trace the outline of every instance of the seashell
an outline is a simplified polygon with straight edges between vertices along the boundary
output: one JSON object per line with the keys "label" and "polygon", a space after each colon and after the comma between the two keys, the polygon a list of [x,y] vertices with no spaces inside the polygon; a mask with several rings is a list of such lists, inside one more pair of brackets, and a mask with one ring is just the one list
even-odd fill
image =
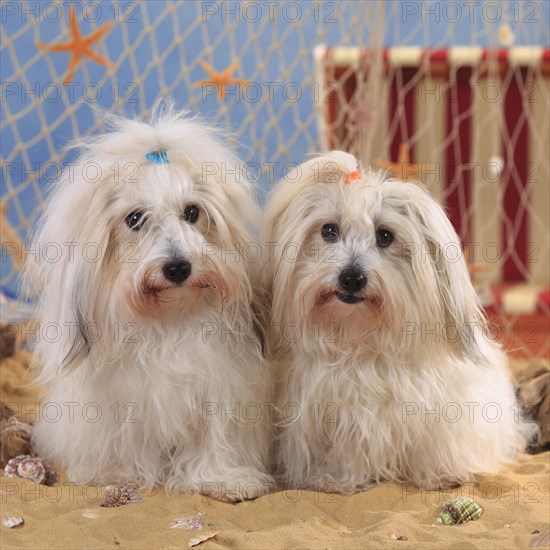
{"label": "seashell", "polygon": [[448,499],[443,503],[440,514],[437,516],[435,524],[452,525],[462,523],[479,519],[483,513],[483,509],[476,503],[467,497],[459,496]]}
{"label": "seashell", "polygon": [[8,477],[20,477],[18,474],[17,467],[21,459],[30,455],[19,455],[9,460],[4,468],[4,474]]}
{"label": "seashell", "polygon": [[28,479],[37,483],[41,483],[45,480],[46,474],[46,470],[40,459],[36,459],[32,457],[28,456],[19,461],[17,468],[17,472],[20,477]]}
{"label": "seashell", "polygon": [[135,485],[130,483],[120,484],[117,482],[106,487],[105,493],[103,499],[102,507],[117,507],[131,503],[137,503],[143,500],[137,491]]}
{"label": "seashell", "polygon": [[201,536],[198,536],[189,540],[188,545],[191,548],[217,536],[220,533],[218,532],[215,533]]}
{"label": "seashell", "polygon": [[59,480],[59,476],[55,473],[47,463],[38,457],[33,457],[29,455],[20,455],[9,460],[4,469],[4,472],[7,477],[16,477],[28,479],[37,483],[47,485],[51,485]]}
{"label": "seashell", "polygon": [[8,528],[12,528],[24,524],[24,519],[20,517],[13,517],[8,515],[4,515],[2,519],[4,526]]}
{"label": "seashell", "polygon": [[550,546],[550,531],[547,531],[537,534],[537,536],[533,538],[529,546],[530,548],[534,548],[545,547]]}
{"label": "seashell", "polygon": [[48,486],[50,486],[54,484],[59,481],[59,475],[51,469],[48,464],[44,463],[44,465],[46,468],[46,477],[43,483],[44,484]]}
{"label": "seashell", "polygon": [[173,521],[170,526],[171,529],[185,529],[190,530],[192,529],[201,530],[203,527],[201,520],[197,517],[187,517],[183,518],[179,518]]}
{"label": "seashell", "polygon": [[99,512],[93,509],[86,509],[82,511],[82,516],[89,519],[96,519],[100,517],[101,515]]}

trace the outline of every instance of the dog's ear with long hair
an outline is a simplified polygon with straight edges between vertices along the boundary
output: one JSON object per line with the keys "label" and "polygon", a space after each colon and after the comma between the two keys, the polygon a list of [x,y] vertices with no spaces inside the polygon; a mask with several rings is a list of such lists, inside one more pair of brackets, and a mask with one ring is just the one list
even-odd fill
{"label": "dog's ear with long hair", "polygon": [[471,283],[460,240],[444,210],[428,192],[415,184],[409,184],[409,195],[401,204],[418,228],[420,233],[418,241],[411,243],[413,249],[409,251],[409,256],[415,276],[418,294],[423,297],[423,308],[430,317],[429,321],[437,324],[439,334],[457,354],[479,362],[482,357],[478,343],[480,329],[484,329],[485,321],[475,289]]}
{"label": "dog's ear with long hair", "polygon": [[[317,186],[333,186],[342,184],[348,175],[357,169],[357,160],[353,155],[340,151],[332,151],[323,155],[317,156],[290,170],[284,178],[276,184],[269,196],[263,218],[261,241],[264,246],[261,278],[264,297],[263,302],[266,310],[270,311],[273,325],[280,323],[285,326],[289,310],[287,303],[289,285],[297,263],[287,257],[288,250],[296,250],[298,243],[304,242],[308,228],[302,221],[317,209],[317,204],[308,198],[308,192]],[[304,197],[299,217],[295,214],[296,208],[289,208],[299,200]],[[281,345],[282,339],[276,339]]]}
{"label": "dog's ear with long hair", "polygon": [[38,221],[30,250],[34,253],[28,255],[24,277],[26,293],[33,298],[38,298],[36,351],[43,368],[43,376],[47,378],[89,353],[94,343],[100,336],[98,319],[106,319],[106,312],[98,312],[99,305],[109,300],[100,300],[100,293],[106,291],[103,266],[110,255],[109,247],[111,234],[110,223],[105,211],[110,198],[105,195],[110,186],[101,184],[110,176],[108,166],[102,166],[99,181],[86,181],[87,162],[81,158],[75,169],[66,170],[58,181],[43,213]]}
{"label": "dog's ear with long hair", "polygon": [[[327,154],[315,157],[290,170],[284,178],[276,184],[269,196],[266,209],[263,216],[262,233],[262,240],[266,243],[274,239],[280,244],[298,240],[295,231],[296,222],[301,220],[308,215],[308,209],[315,210],[316,204],[307,203],[298,221],[289,206],[295,202],[299,196],[312,186],[321,185],[335,185],[344,180],[349,173],[356,169],[357,161],[353,155],[340,151],[332,151]],[[274,269],[280,262],[280,258],[273,257],[269,263]],[[282,252],[284,246],[277,246],[278,253]]]}

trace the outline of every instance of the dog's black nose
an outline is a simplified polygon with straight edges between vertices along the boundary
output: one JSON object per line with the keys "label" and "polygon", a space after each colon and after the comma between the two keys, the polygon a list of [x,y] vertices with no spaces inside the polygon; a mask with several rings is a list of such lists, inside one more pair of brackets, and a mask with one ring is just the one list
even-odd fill
{"label": "dog's black nose", "polygon": [[163,273],[166,279],[174,283],[179,284],[183,282],[190,276],[191,272],[191,263],[186,260],[182,260],[168,263],[163,266]]}
{"label": "dog's black nose", "polygon": [[355,292],[360,290],[366,286],[367,282],[367,278],[366,274],[359,270],[355,268],[347,268],[342,270],[338,278],[341,288],[349,292]]}

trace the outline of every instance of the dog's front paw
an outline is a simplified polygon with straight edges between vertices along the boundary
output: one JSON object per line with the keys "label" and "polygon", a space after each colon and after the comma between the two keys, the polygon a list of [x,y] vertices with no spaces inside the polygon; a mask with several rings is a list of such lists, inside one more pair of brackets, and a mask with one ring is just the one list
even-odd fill
{"label": "dog's front paw", "polygon": [[206,482],[201,484],[200,492],[205,495],[220,500],[233,503],[255,499],[265,494],[275,486],[274,480],[268,475],[263,474],[256,477],[248,477],[239,478],[229,481]]}

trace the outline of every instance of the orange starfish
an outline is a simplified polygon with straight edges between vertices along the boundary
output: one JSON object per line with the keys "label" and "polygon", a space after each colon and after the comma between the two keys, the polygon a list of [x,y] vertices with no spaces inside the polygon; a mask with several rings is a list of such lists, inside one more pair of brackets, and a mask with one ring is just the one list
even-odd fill
{"label": "orange starfish", "polygon": [[234,84],[250,84],[250,81],[234,78],[232,74],[239,66],[239,60],[232,63],[228,68],[221,72],[217,72],[210,64],[202,60],[201,65],[210,78],[194,83],[193,88],[199,88],[207,84],[213,85],[217,87],[219,101],[225,101],[226,91],[226,86]]}
{"label": "orange starfish", "polygon": [[466,263],[468,271],[472,277],[474,274],[486,272],[489,270],[489,265],[482,263],[474,263],[472,257],[471,248],[467,247],[463,247],[463,253]]}
{"label": "orange starfish", "polygon": [[85,37],[81,35],[77,20],[75,14],[75,9],[74,5],[69,5],[69,21],[72,38],[69,42],[58,44],[49,44],[41,42],[36,43],[37,47],[44,49],[48,51],[61,52],[70,51],[72,54],[69,63],[67,75],[64,80],[64,84],[69,84],[73,79],[77,67],[80,63],[81,57],[86,56],[102,66],[112,67],[116,66],[105,57],[98,54],[91,49],[91,45],[99,40],[108,30],[112,26],[113,22],[108,22],[102,25],[101,27]]}
{"label": "orange starfish", "polygon": [[429,171],[433,171],[435,167],[432,165],[424,163],[418,164],[411,164],[409,150],[406,144],[400,144],[397,162],[395,163],[389,161],[381,160],[376,161],[377,165],[388,170],[396,178],[406,181],[419,181],[418,177],[421,178]]}

